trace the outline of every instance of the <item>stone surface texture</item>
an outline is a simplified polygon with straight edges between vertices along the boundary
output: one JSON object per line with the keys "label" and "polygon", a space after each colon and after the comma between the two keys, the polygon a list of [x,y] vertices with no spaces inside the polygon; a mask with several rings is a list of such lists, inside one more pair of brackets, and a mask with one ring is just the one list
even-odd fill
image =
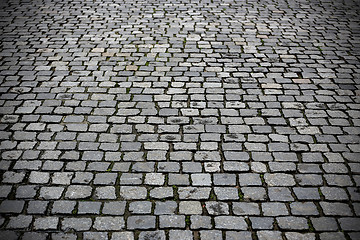
{"label": "stone surface texture", "polygon": [[360,2],[355,0],[103,0],[8,0],[0,2],[0,239],[34,239],[185,240],[238,239],[255,240],[336,239],[359,240],[360,233]]}

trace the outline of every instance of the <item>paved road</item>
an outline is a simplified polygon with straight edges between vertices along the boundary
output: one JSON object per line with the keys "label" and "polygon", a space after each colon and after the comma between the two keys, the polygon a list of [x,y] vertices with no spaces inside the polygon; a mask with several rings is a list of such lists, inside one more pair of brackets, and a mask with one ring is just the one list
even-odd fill
{"label": "paved road", "polygon": [[1,1],[0,134],[1,161],[0,194],[0,239],[42,239],[181,240],[195,239],[210,240],[286,240],[360,240],[360,127],[360,6],[357,0],[246,0],[9,0]]}

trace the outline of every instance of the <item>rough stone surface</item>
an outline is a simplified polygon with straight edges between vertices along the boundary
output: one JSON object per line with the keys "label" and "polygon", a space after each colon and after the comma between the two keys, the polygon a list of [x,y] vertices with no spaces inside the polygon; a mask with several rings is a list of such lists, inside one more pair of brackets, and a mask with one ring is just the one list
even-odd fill
{"label": "rough stone surface", "polygon": [[218,240],[307,240],[360,239],[360,148],[360,6],[358,0],[293,0],[154,0],[148,1],[126,0],[88,0],[82,1],[60,0],[8,0],[0,2],[0,233],[1,239],[44,239],[175,240],[179,239]]}

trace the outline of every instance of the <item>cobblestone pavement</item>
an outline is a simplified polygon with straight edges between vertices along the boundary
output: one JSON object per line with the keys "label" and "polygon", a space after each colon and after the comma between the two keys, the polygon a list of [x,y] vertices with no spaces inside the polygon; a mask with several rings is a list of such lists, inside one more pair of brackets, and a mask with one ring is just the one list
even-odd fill
{"label": "cobblestone pavement", "polygon": [[360,4],[355,0],[119,0],[1,0],[0,135],[1,172],[0,183],[0,239],[42,239],[177,240],[199,239],[206,240],[341,240],[360,240],[360,103]]}

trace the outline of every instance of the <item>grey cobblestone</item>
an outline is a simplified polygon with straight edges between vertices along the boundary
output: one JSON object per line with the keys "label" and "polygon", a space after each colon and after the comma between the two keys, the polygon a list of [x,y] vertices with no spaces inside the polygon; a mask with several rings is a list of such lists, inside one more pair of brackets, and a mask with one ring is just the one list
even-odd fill
{"label": "grey cobblestone", "polygon": [[188,215],[197,214],[201,215],[202,213],[202,207],[200,202],[196,201],[181,201],[179,204],[179,212],[180,214],[184,214]]}
{"label": "grey cobblestone", "polygon": [[83,239],[89,240],[102,239],[107,240],[109,239],[107,233],[105,232],[84,232],[83,235]]}
{"label": "grey cobblestone", "polygon": [[226,233],[225,238],[231,240],[235,240],[239,239],[250,240],[252,239],[251,232],[243,231],[235,232],[237,231],[226,231]]}
{"label": "grey cobblestone", "polygon": [[359,24],[360,7],[358,1],[312,0],[307,1],[261,0],[244,1],[228,0],[137,1],[131,0],[58,1],[54,0],[41,1],[9,0],[0,2],[0,214],[0,239],[123,239],[131,240],[168,239],[227,239],[288,239],[360,239],[358,217],[360,213],[359,114],[360,77]]}
{"label": "grey cobblestone", "polygon": [[222,236],[222,232],[218,230],[204,230],[200,231],[200,238],[203,239],[215,240],[219,240],[223,239]]}
{"label": "grey cobblestone", "polygon": [[159,217],[160,227],[161,228],[185,228],[185,216],[181,215],[162,215]]}
{"label": "grey cobblestone", "polygon": [[118,202],[105,202],[102,209],[102,213],[108,215],[123,215],[125,211],[126,206],[126,202],[120,202],[116,201]]}
{"label": "grey cobblestone", "polygon": [[219,202],[206,202],[206,208],[209,214],[212,215],[228,215],[229,213],[229,208],[228,204]]}
{"label": "grey cobblestone", "polygon": [[134,201],[129,204],[129,210],[131,213],[140,214],[150,214],[152,210],[152,204],[151,202],[141,201]]}
{"label": "grey cobblestone", "polygon": [[101,204],[100,202],[96,202],[82,201],[84,202],[79,202],[78,207],[78,214],[99,214],[100,212]]}
{"label": "grey cobblestone", "polygon": [[6,228],[11,229],[25,229],[29,227],[32,222],[32,216],[22,215],[21,215],[14,217],[10,217],[10,220],[6,227]]}
{"label": "grey cobblestone", "polygon": [[59,218],[57,217],[38,217],[40,218],[36,218],[34,222],[34,228],[37,230],[50,230],[57,229],[58,221],[59,223]]}
{"label": "grey cobblestone", "polygon": [[299,217],[290,216],[288,217],[277,217],[276,219],[281,229],[296,230],[304,230],[309,228],[309,227],[305,218]]}
{"label": "grey cobblestone", "polygon": [[130,229],[151,229],[155,228],[155,216],[130,216],[127,220],[127,228]]}
{"label": "grey cobblestone", "polygon": [[61,223],[61,229],[64,231],[69,231],[72,229],[76,231],[86,231],[90,230],[91,226],[92,226],[92,222],[91,218],[65,218]]}
{"label": "grey cobblestone", "polygon": [[210,229],[212,228],[211,217],[207,216],[196,215],[192,215],[190,218],[191,224],[191,229]]}
{"label": "grey cobblestone", "polygon": [[125,199],[145,199],[147,196],[147,191],[145,187],[137,187],[124,186],[120,187],[120,196],[121,196]]}
{"label": "grey cobblestone", "polygon": [[277,201],[286,202],[293,201],[294,199],[291,193],[290,189],[289,189],[285,187],[269,187],[268,190],[268,195],[270,200],[273,201]]}
{"label": "grey cobblestone", "polygon": [[238,202],[233,202],[232,209],[234,214],[237,215],[247,215],[245,216],[254,215],[258,215],[260,214],[260,210],[258,204],[254,203]]}
{"label": "grey cobblestone", "polygon": [[123,217],[97,217],[94,222],[94,223],[93,227],[97,230],[101,231],[104,230],[111,231],[120,230],[124,228],[125,224]]}
{"label": "grey cobblestone", "polygon": [[222,229],[242,230],[246,230],[247,229],[247,225],[244,219],[245,218],[240,217],[230,216],[218,216],[214,218],[215,224],[215,228]]}
{"label": "grey cobblestone", "polygon": [[177,206],[177,203],[172,201],[167,201],[165,202],[156,202],[154,212],[155,215],[174,214],[176,213]]}
{"label": "grey cobblestone", "polygon": [[327,217],[321,217],[315,218],[316,217],[312,218],[311,217],[311,221],[313,226],[315,230],[320,231],[336,231],[338,228],[337,222],[336,222],[335,218]]}
{"label": "grey cobblestone", "polygon": [[28,202],[27,213],[30,214],[44,214],[46,212],[47,208],[47,207],[49,203],[48,201],[30,201]]}
{"label": "grey cobblestone", "polygon": [[273,225],[274,219],[269,217],[251,217],[250,219],[252,226],[253,229],[264,230],[269,229],[269,230],[273,229]]}
{"label": "grey cobblestone", "polygon": [[134,238],[134,234],[131,232],[114,232],[112,235],[112,236],[111,240],[133,240]]}
{"label": "grey cobblestone", "polygon": [[[92,192],[92,188],[90,186],[72,185],[68,187],[65,194],[65,198],[72,199],[82,199],[90,197]],[[59,189],[60,191],[60,188]]]}
{"label": "grey cobblestone", "polygon": [[144,231],[139,234],[139,240],[153,239],[160,240],[164,240],[166,239],[165,232],[163,231]]}
{"label": "grey cobblestone", "polygon": [[182,239],[187,240],[191,240],[193,239],[193,235],[191,231],[189,230],[170,230],[169,235],[169,239],[171,240]]}
{"label": "grey cobblestone", "polygon": [[51,210],[53,214],[62,214],[60,213],[67,214],[71,214],[75,207],[76,203],[76,201],[71,201],[62,200],[58,201],[55,201],[52,206],[52,208]]}

